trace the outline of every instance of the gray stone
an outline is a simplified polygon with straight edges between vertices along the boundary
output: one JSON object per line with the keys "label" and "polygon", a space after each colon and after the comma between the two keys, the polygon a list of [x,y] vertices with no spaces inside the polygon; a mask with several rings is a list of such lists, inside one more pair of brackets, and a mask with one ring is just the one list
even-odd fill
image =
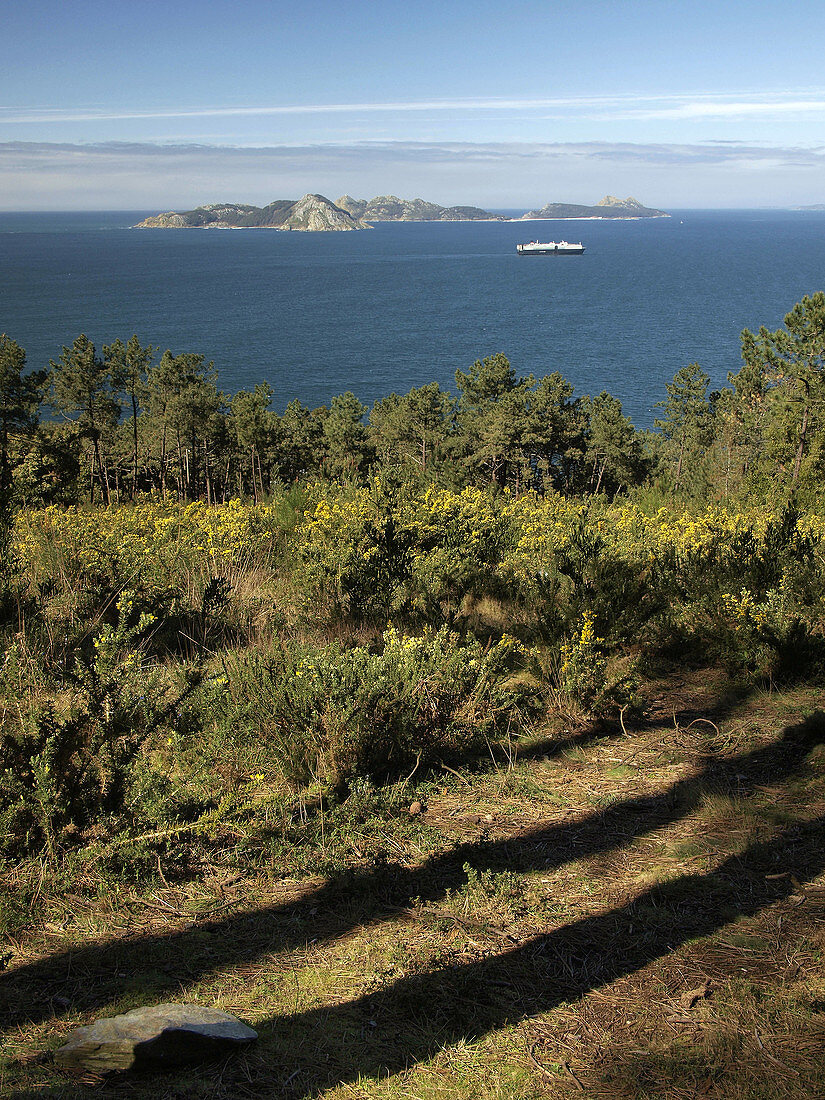
{"label": "gray stone", "polygon": [[170,1003],[136,1009],[119,1016],[99,1020],[91,1025],[78,1028],[69,1035],[68,1042],[55,1053],[56,1063],[66,1068],[82,1068],[101,1073],[139,1068],[178,1066],[220,1056],[257,1039],[257,1033],[232,1015],[200,1005]]}

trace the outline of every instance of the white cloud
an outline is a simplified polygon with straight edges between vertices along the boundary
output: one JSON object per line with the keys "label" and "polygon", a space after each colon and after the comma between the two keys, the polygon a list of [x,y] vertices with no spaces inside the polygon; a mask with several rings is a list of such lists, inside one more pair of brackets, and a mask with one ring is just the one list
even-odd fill
{"label": "white cloud", "polygon": [[115,142],[91,144],[0,142],[0,202],[5,209],[182,209],[219,199],[262,203],[315,190],[335,199],[345,191],[363,197],[390,192],[449,204],[470,203],[488,207],[529,208],[551,200],[595,202],[606,193],[629,194],[658,207],[801,205],[818,202],[825,191],[825,148],[714,142],[696,144],[580,142],[574,143],[363,142],[249,147]]}

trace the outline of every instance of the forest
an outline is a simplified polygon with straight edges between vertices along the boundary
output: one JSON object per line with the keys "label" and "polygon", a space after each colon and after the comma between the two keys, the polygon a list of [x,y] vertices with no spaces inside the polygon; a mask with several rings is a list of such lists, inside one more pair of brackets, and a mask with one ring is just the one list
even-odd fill
{"label": "forest", "polygon": [[350,391],[333,398],[328,407],[310,409],[294,400],[280,416],[271,410],[271,392],[265,382],[230,397],[220,391],[216,369],[200,352],[162,353],[134,337],[98,348],[82,334],[43,370],[27,370],[24,350],[9,336],[0,336],[0,452],[4,497],[23,505],[111,503],[150,498],[224,503],[232,498],[257,502],[294,485],[318,479],[364,484],[377,473],[401,483],[544,493],[553,490],[567,497],[624,493],[645,486],[680,500],[818,500],[822,479],[824,296],[821,291],[795,305],[781,330],[742,333],[742,367],[721,391],[710,391],[710,379],[696,362],[679,370],[661,397],[654,431],[636,431],[612,395],[578,396],[559,372],[540,378],[518,377],[504,354],[493,354],[456,373],[456,397],[433,382],[402,395],[391,393],[368,410]]}
{"label": "forest", "polygon": [[[517,831],[580,812],[593,859],[608,843],[661,870],[661,883],[698,866],[715,892],[719,859],[740,860],[718,880],[736,886],[757,844],[776,845],[771,880],[825,802],[818,703],[825,671],[825,292],[795,304],[781,328],[741,334],[741,368],[717,392],[696,362],[665,386],[653,429],[638,431],[609,393],[582,397],[559,375],[518,377],[504,353],[486,356],[456,374],[456,395],[435,383],[378,400],[369,411],[351,392],[332,398],[329,407],[273,409],[267,384],[229,396],[221,392],[215,367],[200,352],[160,352],[133,336],[98,349],[84,334],[43,369],[32,369],[12,336],[0,336],[0,933],[13,945],[11,978],[21,1005],[7,1016],[20,1045],[37,1037],[43,1051],[57,1040],[36,1030],[56,1013],[43,1008],[37,967],[47,967],[56,945],[103,945],[83,963],[86,980],[63,978],[65,1010],[77,1020],[100,1006],[142,1003],[184,981],[174,963],[140,962],[140,936],[157,913],[181,926],[269,904],[268,919],[289,940],[272,892],[299,881],[330,902],[335,922],[432,921],[441,948],[399,948],[397,928],[368,972],[395,978],[444,970],[451,983],[468,959],[496,959],[502,936],[524,936],[567,926],[541,892],[553,873]],[[297,1052],[297,1083],[272,1095],[316,1095],[312,1090],[411,1065],[444,1045],[436,1034],[353,1064],[341,1073]],[[542,993],[524,994],[532,1008],[468,1016],[460,1041],[552,1008]],[[620,838],[678,823],[695,831],[651,858]],[[118,985],[104,961],[112,943],[136,944],[133,985]],[[701,912],[757,914],[750,878]],[[639,966],[689,941],[675,917]],[[0,1088],[38,1075],[25,1060],[0,1063]],[[321,1001],[340,1008],[347,1000],[318,978]],[[613,884],[613,865],[593,863],[592,882]],[[249,1071],[270,1082],[269,1046]],[[538,1083],[521,1078],[512,1095],[543,1095]],[[798,732],[776,741],[776,724],[798,722]],[[227,968],[258,956],[224,951]],[[725,1074],[746,1063],[726,1047]]]}

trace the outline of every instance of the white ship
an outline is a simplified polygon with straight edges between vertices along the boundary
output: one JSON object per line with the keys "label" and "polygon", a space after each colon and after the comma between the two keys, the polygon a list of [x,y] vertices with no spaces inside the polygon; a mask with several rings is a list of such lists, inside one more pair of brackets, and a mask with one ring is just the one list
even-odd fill
{"label": "white ship", "polygon": [[541,243],[537,241],[517,245],[517,251],[519,255],[543,255],[547,254],[558,255],[580,255],[584,253],[585,249],[582,243],[570,243],[565,241]]}

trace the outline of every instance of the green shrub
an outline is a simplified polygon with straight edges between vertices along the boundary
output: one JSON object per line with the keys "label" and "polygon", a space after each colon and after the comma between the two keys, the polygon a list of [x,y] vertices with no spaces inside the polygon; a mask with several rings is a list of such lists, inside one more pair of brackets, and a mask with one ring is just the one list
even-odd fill
{"label": "green shrub", "polygon": [[62,844],[75,843],[90,827],[98,831],[122,811],[127,801],[133,766],[146,738],[168,718],[170,711],[158,670],[145,667],[140,644],[155,619],[149,612],[136,610],[130,593],[124,593],[117,605],[117,624],[105,624],[96,636],[91,657],[77,657],[71,678],[76,698],[67,713],[61,713],[51,701],[25,712],[19,729],[4,731],[0,744],[0,850],[25,852],[42,847],[53,860]]}
{"label": "green shrub", "polygon": [[462,642],[446,628],[406,638],[390,627],[383,635],[380,653],[363,646],[312,648],[283,644],[266,658],[253,652],[227,664],[228,685],[210,688],[214,696],[204,703],[219,714],[217,720],[224,737],[266,746],[270,771],[297,787],[318,779],[336,784],[353,775],[364,774],[381,779],[397,775],[419,758],[428,761],[444,753],[470,749],[505,724],[518,729],[523,713],[535,701],[523,684],[513,681],[511,673],[522,652],[518,642],[507,636],[486,648],[474,640]]}

